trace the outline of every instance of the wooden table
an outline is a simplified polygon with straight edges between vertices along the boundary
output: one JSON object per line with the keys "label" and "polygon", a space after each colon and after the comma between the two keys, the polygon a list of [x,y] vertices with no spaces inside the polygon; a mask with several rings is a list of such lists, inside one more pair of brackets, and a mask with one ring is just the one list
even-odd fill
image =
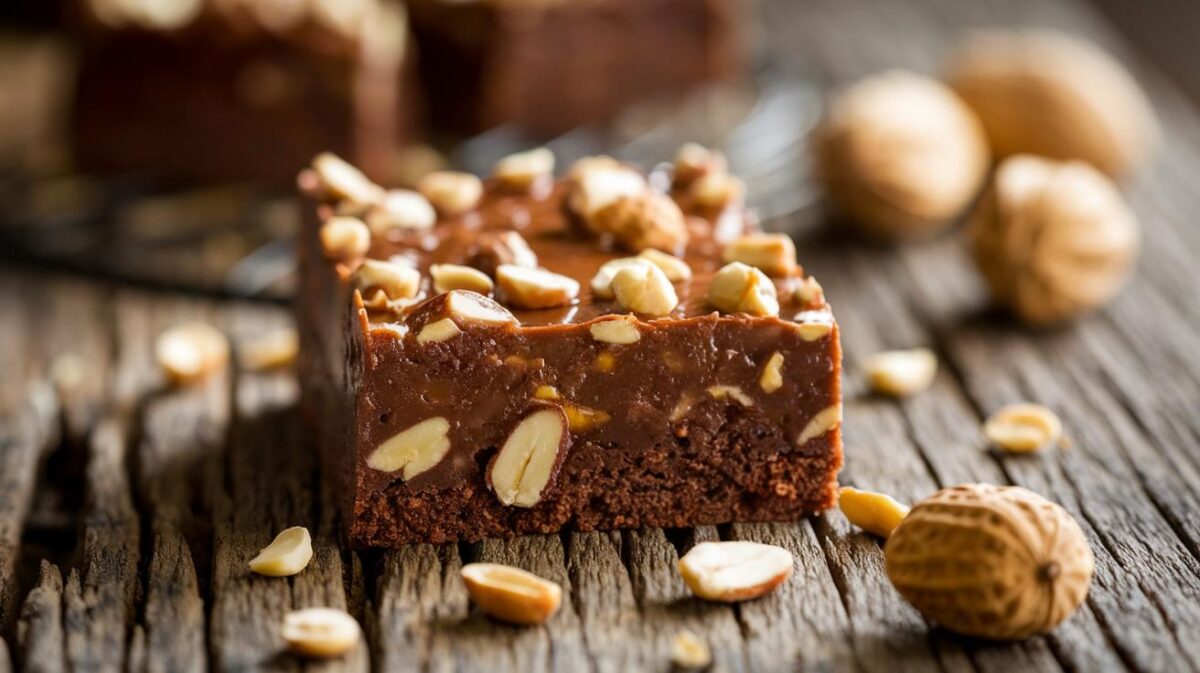
{"label": "wooden table", "polygon": [[[1200,115],[1154,72],[1141,69],[1169,139],[1155,166],[1127,186],[1146,233],[1137,279],[1108,310],[1060,331],[1030,332],[987,310],[983,289],[956,235],[896,249],[870,247],[817,230],[800,236],[801,261],[823,282],[842,326],[846,358],[846,465],[841,481],[915,501],[943,485],[972,481],[1020,484],[1057,500],[1079,519],[1096,553],[1097,573],[1083,609],[1050,635],[1012,644],[976,643],[930,627],[900,599],[883,574],[880,542],[852,528],[837,511],[797,523],[577,534],[360,553],[338,548],[329,502],[295,411],[296,383],[289,375],[232,371],[197,389],[165,390],[152,358],[152,338],[166,326],[188,318],[211,320],[239,339],[288,322],[286,310],[111,285],[29,269],[0,268],[0,394],[7,412],[0,438],[0,670],[169,671],[293,670],[666,671],[669,642],[684,627],[702,635],[713,648],[716,671],[827,671],[1200,670],[1200,231],[1199,227]],[[1089,6],[1070,2],[785,0],[765,6],[775,47],[793,56],[792,70],[822,84],[897,65],[935,71],[944,48],[965,27],[1017,21],[1060,26],[1088,34],[1139,64]],[[731,607],[692,599],[674,569],[680,553],[699,540],[753,539],[784,546],[796,554],[795,578],[764,599]],[[542,628],[514,628],[495,624],[471,610],[456,571],[475,559],[519,564],[565,586],[564,609]],[[309,604],[343,607],[361,619],[368,640],[346,660],[309,665],[282,653],[277,629],[284,611]],[[986,450],[979,422],[1003,403],[1039,401],[1060,412],[1073,446],[1030,457],[999,456]],[[867,395],[857,368],[865,356],[881,349],[919,345],[934,347],[943,365],[931,391],[900,403]],[[245,562],[281,528],[299,523],[313,530],[317,556],[305,572],[289,580],[249,575]]]}

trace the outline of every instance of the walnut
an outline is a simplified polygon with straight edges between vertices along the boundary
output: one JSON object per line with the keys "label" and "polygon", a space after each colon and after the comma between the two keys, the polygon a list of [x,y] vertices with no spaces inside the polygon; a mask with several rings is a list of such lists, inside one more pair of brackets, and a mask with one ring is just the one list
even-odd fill
{"label": "walnut", "polygon": [[1062,163],[1030,156],[1017,156],[1004,161],[998,168],[990,190],[977,209],[972,226],[974,256],[996,299],[1025,321],[1037,325],[1059,322],[1103,305],[1117,293],[1128,278],[1139,249],[1139,224],[1112,181],[1091,166],[1077,162]]}
{"label": "walnut", "polygon": [[950,89],[935,80],[905,71],[892,71],[862,80],[836,96],[821,128],[817,150],[818,169],[832,207],[848,216],[849,223],[878,238],[900,238],[929,233],[945,227],[964,211],[983,183],[990,160],[982,125]]}
{"label": "walnut", "polygon": [[1088,42],[1052,30],[994,30],[971,35],[951,57],[948,78],[950,84],[981,119],[994,152],[1000,157],[1028,153],[1063,160],[1078,158],[1113,176],[1124,173],[1150,155],[1161,133],[1147,98],[1132,76],[1112,57]]}
{"label": "walnut", "polygon": [[637,195],[620,198],[596,212],[592,220],[592,226],[595,231],[609,233],[620,246],[634,253],[649,249],[656,249],[671,252],[679,251],[687,244],[688,231],[682,211],[674,200],[664,194],[652,191],[645,191]]}

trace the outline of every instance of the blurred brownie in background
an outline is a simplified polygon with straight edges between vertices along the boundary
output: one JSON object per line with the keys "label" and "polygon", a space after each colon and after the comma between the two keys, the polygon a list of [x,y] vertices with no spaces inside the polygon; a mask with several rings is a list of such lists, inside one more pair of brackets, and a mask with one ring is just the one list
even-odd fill
{"label": "blurred brownie in background", "polygon": [[741,37],[746,9],[742,0],[409,0],[413,29],[419,48],[419,64],[435,123],[464,132],[475,132],[508,122],[534,135],[554,135],[582,124],[608,120],[631,102],[682,93],[702,82],[735,77],[742,68],[744,57]]}
{"label": "blurred brownie in background", "polygon": [[133,171],[186,180],[250,180],[291,181],[296,165],[303,165],[315,153],[331,149],[351,156],[370,174],[386,178],[396,151],[413,131],[417,107],[405,8],[397,0],[79,0],[75,8],[81,48],[74,114],[74,150],[79,169],[94,171]]}

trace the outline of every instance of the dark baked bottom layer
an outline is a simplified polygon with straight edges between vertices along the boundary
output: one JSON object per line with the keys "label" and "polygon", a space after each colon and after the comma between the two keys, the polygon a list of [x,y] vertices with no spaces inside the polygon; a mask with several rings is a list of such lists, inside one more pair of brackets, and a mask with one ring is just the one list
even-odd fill
{"label": "dark baked bottom layer", "polygon": [[553,492],[529,510],[500,505],[481,475],[495,449],[480,453],[480,478],[460,480],[454,487],[411,492],[400,482],[379,491],[360,494],[348,535],[354,546],[390,547],[413,542],[438,543],[570,530],[584,531],[636,527],[676,527],[733,522],[794,520],[833,507],[836,487],[835,477],[842,463],[838,428],[797,447],[756,411],[712,400],[686,425],[687,435],[636,453],[583,440],[573,447]]}

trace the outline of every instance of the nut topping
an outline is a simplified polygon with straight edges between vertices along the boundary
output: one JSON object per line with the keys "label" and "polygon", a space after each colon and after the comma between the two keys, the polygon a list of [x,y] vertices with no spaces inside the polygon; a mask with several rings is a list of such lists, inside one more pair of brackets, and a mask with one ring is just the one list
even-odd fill
{"label": "nut topping", "polygon": [[367,212],[365,219],[373,234],[384,236],[392,229],[411,230],[425,230],[431,228],[436,222],[436,214],[434,208],[424,196],[414,191],[402,189],[395,189],[387,192],[381,204]]}
{"label": "nut topping", "polygon": [[594,322],[589,328],[592,337],[597,341],[619,345],[625,345],[637,342],[642,337],[635,318],[625,316],[621,317]]}
{"label": "nut topping", "polygon": [[595,211],[588,225],[593,231],[609,233],[621,247],[634,253],[653,248],[666,251],[677,251],[687,244],[688,231],[683,214],[678,205],[668,196],[655,191],[645,190],[636,194],[622,197]]}
{"label": "nut topping", "polygon": [[386,308],[388,303],[399,300],[410,299],[416,296],[419,289],[421,277],[417,270],[406,265],[376,260],[365,260],[355,272],[353,278],[355,286],[360,290],[370,309],[381,310]]}
{"label": "nut topping", "polygon": [[772,393],[781,388],[783,384],[782,375],[782,369],[784,362],[784,355],[780,352],[776,350],[767,361],[761,374],[759,383],[764,392]]}
{"label": "nut topping", "polygon": [[754,407],[754,400],[744,393],[740,387],[727,385],[712,385],[705,390],[715,399],[721,399],[730,398],[735,400],[742,405],[746,407]]}
{"label": "nut topping", "polygon": [[353,217],[335,216],[326,220],[321,226],[318,234],[323,252],[327,259],[346,264],[352,264],[363,258],[368,252],[371,242],[371,232],[363,221]]}
{"label": "nut topping", "polygon": [[612,287],[612,282],[616,274],[623,268],[645,264],[653,262],[639,257],[625,257],[611,260],[602,265],[590,282],[591,289],[594,296],[598,299],[610,300],[614,298]]}
{"label": "nut topping", "polygon": [[721,208],[744,201],[746,187],[744,182],[739,178],[726,172],[713,172],[705,175],[696,180],[691,186],[688,193],[696,204],[705,208]]}
{"label": "nut topping", "polygon": [[578,296],[579,283],[568,277],[539,268],[530,268],[507,264],[501,264],[497,270],[496,279],[506,302],[518,308],[529,309],[550,308],[567,305]]}
{"label": "nut topping", "polygon": [[679,560],[679,569],[685,582],[698,597],[711,601],[732,602],[752,599],[765,594],[788,579],[793,571],[793,557],[789,551],[777,546],[745,541],[726,541],[722,542],[704,542],[696,545]]}
{"label": "nut topping", "polygon": [[278,534],[270,544],[259,552],[249,563],[250,570],[263,576],[279,577],[295,575],[305,569],[313,555],[311,536],[306,528],[297,526],[286,529]]}
{"label": "nut topping", "polygon": [[471,563],[462,567],[461,574],[472,601],[486,614],[498,620],[521,625],[533,625],[542,623],[558,611],[561,601],[561,587],[557,584],[520,569],[495,563]]}
{"label": "nut topping", "polygon": [[710,149],[693,142],[689,142],[681,146],[677,153],[674,164],[674,173],[672,179],[672,186],[677,189],[685,188],[693,183],[698,179],[708,174],[727,173],[727,162],[723,153],[719,151]]}
{"label": "nut topping", "polygon": [[646,248],[639,253],[638,258],[645,259],[659,268],[672,283],[690,280],[693,272],[684,260],[655,248]]}
{"label": "nut topping", "polygon": [[538,260],[536,255],[518,232],[510,230],[496,233],[486,232],[481,234],[477,245],[472,252],[468,263],[486,274],[494,276],[498,267],[504,263],[529,268],[538,268]]}
{"label": "nut topping", "polygon": [[742,236],[725,247],[722,257],[724,262],[741,262],[760,269],[769,276],[784,277],[791,274],[797,266],[795,246],[791,238],[785,234],[776,234],[756,233]]}
{"label": "nut topping", "polygon": [[438,343],[446,341],[461,334],[462,330],[458,326],[451,318],[445,318],[425,325],[415,338],[419,344],[434,343]]}
{"label": "nut topping", "polygon": [[479,178],[472,174],[452,171],[436,171],[426,175],[418,181],[417,190],[425,196],[438,213],[448,216],[458,215],[474,209],[482,196],[483,186]]}
{"label": "nut topping", "polygon": [[506,440],[493,461],[488,474],[490,484],[498,499],[505,505],[521,507],[533,507],[541,501],[544,491],[551,483],[564,459],[568,443],[568,420],[561,407],[540,403],[519,422]]}
{"label": "nut topping", "polygon": [[448,292],[452,290],[466,290],[484,294],[490,293],[493,288],[493,281],[485,274],[478,270],[471,267],[453,264],[435,264],[430,267],[430,274],[435,292],[439,293]]}
{"label": "nut topping", "polygon": [[1005,406],[990,417],[986,422],[983,429],[985,435],[993,446],[1012,453],[1027,453],[1037,451],[1062,440],[1062,423],[1054,412],[1041,405],[1029,403],[1018,403]]}
{"label": "nut topping", "polygon": [[552,175],[555,164],[554,154],[548,149],[543,147],[507,156],[498,161],[493,170],[493,176],[504,188],[516,191],[528,192],[537,182],[549,179]]}
{"label": "nut topping", "polygon": [[320,607],[315,607],[290,612],[285,615],[280,633],[291,651],[304,656],[316,658],[330,658],[340,656],[352,650],[358,643],[361,637],[361,630],[355,619],[342,610]]}
{"label": "nut topping", "polygon": [[625,266],[617,271],[613,278],[611,286],[617,304],[622,308],[646,315],[655,316],[666,316],[678,305],[678,298],[673,286],[662,271],[655,265],[648,263]]}
{"label": "nut topping", "polygon": [[494,300],[477,293],[465,290],[452,290],[446,294],[445,305],[450,314],[458,323],[476,323],[488,325],[495,325],[513,323],[517,322],[516,318],[506,309]]}
{"label": "nut topping", "polygon": [[671,650],[671,661],[674,666],[680,669],[689,670],[703,669],[710,665],[712,661],[711,651],[707,643],[691,631],[683,630],[676,634],[672,641]]}
{"label": "nut topping", "polygon": [[937,359],[932,351],[922,348],[917,349],[883,352],[873,356],[866,361],[864,368],[869,378],[872,389],[879,393],[899,397],[922,392],[930,386],[936,374],[937,368]]}
{"label": "nut topping", "polygon": [[759,270],[740,262],[731,262],[720,269],[713,277],[708,292],[708,303],[719,310],[728,313],[742,312],[757,316],[778,315],[779,307],[774,284]]}
{"label": "nut topping", "polygon": [[357,168],[334,154],[325,152],[320,154],[313,159],[312,167],[320,181],[322,189],[330,196],[359,204],[371,204],[379,202],[383,195],[383,189],[369,179]]}
{"label": "nut topping", "polygon": [[797,444],[802,445],[810,440],[825,434],[838,427],[842,420],[842,407],[840,403],[828,407],[819,412],[811,418],[797,439]]}
{"label": "nut topping", "polygon": [[160,367],[172,384],[181,385],[196,383],[224,369],[229,358],[229,345],[226,336],[213,326],[200,322],[188,322],[171,327],[159,335],[155,344],[155,356]]}
{"label": "nut topping", "polygon": [[802,338],[807,341],[814,341],[829,335],[832,331],[834,322],[832,313],[826,309],[821,310],[803,311],[793,317],[796,328]]}
{"label": "nut topping", "polygon": [[622,198],[642,195],[647,189],[645,178],[632,168],[619,167],[594,167],[582,169],[572,184],[568,199],[568,205],[592,231],[598,231],[594,224],[594,219],[599,211]]}
{"label": "nut topping", "polygon": [[821,306],[825,304],[825,300],[823,288],[817,280],[813,277],[809,276],[802,281],[797,287],[795,291],[795,297],[798,302],[807,306],[812,307]]}
{"label": "nut topping", "polygon": [[839,507],[850,523],[870,533],[886,539],[909,511],[909,507],[898,502],[893,498],[885,494],[860,490],[849,487],[841,487],[838,493],[838,501]]}
{"label": "nut topping", "polygon": [[403,470],[402,476],[407,481],[430,469],[439,463],[449,450],[451,445],[448,435],[450,427],[449,421],[443,417],[432,417],[416,424],[388,439],[373,451],[367,459],[368,468],[383,472],[390,473]]}

